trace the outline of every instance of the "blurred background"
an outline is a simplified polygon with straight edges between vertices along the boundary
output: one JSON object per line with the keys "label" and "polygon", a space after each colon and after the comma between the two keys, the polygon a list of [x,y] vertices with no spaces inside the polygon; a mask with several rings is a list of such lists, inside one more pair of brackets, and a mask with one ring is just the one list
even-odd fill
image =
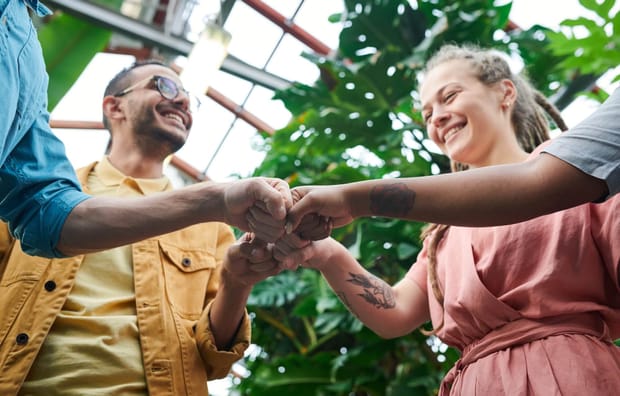
{"label": "blurred background", "polygon": [[[372,178],[422,176],[447,171],[447,161],[426,138],[418,110],[417,78],[426,59],[444,42],[473,43],[505,52],[516,72],[522,72],[560,108],[569,126],[573,126],[593,111],[618,85],[620,57],[620,15],[615,1],[587,0],[494,0],[344,0],[105,0],[99,1],[47,0],[55,15],[36,21],[50,78],[51,126],[66,146],[68,156],[76,168],[101,158],[109,138],[101,123],[101,100],[106,83],[120,70],[138,59],[159,58],[184,70],[183,83],[203,100],[187,144],[171,160],[165,171],[178,186],[205,180],[221,181],[254,175],[275,176],[288,180],[291,185],[341,183]],[[383,340],[363,327],[343,306],[318,274],[309,270],[283,273],[256,286],[248,307],[253,319],[253,348],[226,379],[209,383],[213,395],[434,395],[443,376],[458,357],[457,352],[435,338],[416,333],[394,340]],[[423,224],[380,219],[361,219],[334,233],[372,272],[394,284],[414,262],[420,247],[419,232]]]}

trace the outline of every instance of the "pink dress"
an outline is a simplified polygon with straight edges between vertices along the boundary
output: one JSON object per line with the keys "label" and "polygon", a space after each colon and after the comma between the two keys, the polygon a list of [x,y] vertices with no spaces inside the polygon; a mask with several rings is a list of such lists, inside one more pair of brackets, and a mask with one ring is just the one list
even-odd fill
{"label": "pink dress", "polygon": [[438,274],[445,301],[443,308],[435,299],[427,279],[426,245],[407,275],[427,293],[434,328],[443,321],[444,325],[437,335],[447,344],[462,351],[462,357],[443,380],[440,395],[486,396],[515,395],[541,395],[620,396],[620,349],[611,341],[620,337],[620,289],[619,285],[620,255],[620,194],[602,204],[588,204],[514,225],[482,228],[451,227],[440,243],[438,251]]}

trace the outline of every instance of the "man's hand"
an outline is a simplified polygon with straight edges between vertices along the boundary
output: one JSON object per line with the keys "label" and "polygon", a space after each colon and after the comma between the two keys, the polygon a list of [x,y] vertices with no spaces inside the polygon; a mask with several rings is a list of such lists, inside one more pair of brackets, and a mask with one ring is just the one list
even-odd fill
{"label": "man's hand", "polygon": [[[268,242],[276,241],[283,233],[287,210],[292,206],[292,199],[288,184],[283,180],[272,178],[250,178],[230,183],[226,188],[224,194],[224,204],[226,212],[226,222],[245,231],[251,231],[256,234],[256,238]],[[260,212],[264,215],[257,216],[251,214]]]}
{"label": "man's hand", "polygon": [[339,248],[344,249],[338,242],[331,238],[326,238],[316,241],[312,241],[301,239],[294,233],[284,236],[275,243],[273,249],[273,257],[280,262],[280,266],[284,269],[294,270],[301,266],[308,268],[313,268],[319,270],[328,265],[338,265],[330,261]]}
{"label": "man's hand", "polygon": [[321,216],[315,213],[311,213],[303,216],[300,225],[292,232],[302,239],[312,241],[320,240],[329,237],[333,228],[333,223],[331,219],[332,218]]}
{"label": "man's hand", "polygon": [[273,258],[272,251],[272,246],[265,243],[255,238],[253,234],[249,233],[245,233],[237,242],[230,246],[223,264],[222,272],[222,276],[228,283],[250,287],[259,282],[271,276],[278,274],[284,268]]}
{"label": "man's hand", "polygon": [[[342,186],[305,186],[296,188],[291,190],[292,198],[295,203],[288,213],[286,227],[286,232],[289,233],[295,232],[305,222],[317,222],[320,220],[304,219],[308,216],[318,216],[331,219],[329,227],[339,227],[350,223],[353,219],[350,206],[346,199]],[[310,239],[320,239],[318,238],[307,238]]]}

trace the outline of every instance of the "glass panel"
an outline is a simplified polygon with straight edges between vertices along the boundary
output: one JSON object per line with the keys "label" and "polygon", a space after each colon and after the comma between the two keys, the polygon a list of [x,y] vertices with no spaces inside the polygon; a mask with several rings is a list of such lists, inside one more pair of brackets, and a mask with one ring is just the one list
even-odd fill
{"label": "glass panel", "polygon": [[319,69],[310,61],[300,56],[303,52],[312,53],[312,50],[290,35],[286,35],[283,39],[266,68],[266,71],[291,81],[297,81],[311,85],[319,76]]}
{"label": "glass panel", "polygon": [[282,30],[260,14],[242,2],[237,1],[234,6],[224,26],[225,29],[231,33],[232,38],[228,48],[229,52],[243,61],[259,68],[263,68],[277,41],[282,34]]}
{"label": "glass panel", "polygon": [[296,24],[312,35],[332,49],[338,48],[340,30],[342,30],[342,23],[330,23],[327,18],[332,14],[343,12],[344,8],[343,3],[338,1],[321,0],[323,1],[305,1],[294,20]]}
{"label": "glass panel", "polygon": [[256,151],[251,147],[260,140],[254,128],[241,120],[237,120],[233,129],[209,168],[206,173],[212,179],[216,181],[228,180],[234,178],[234,174],[238,173],[242,176],[249,176],[253,171],[264,158],[264,153]]}
{"label": "glass panel", "polygon": [[230,112],[213,101],[208,98],[203,104],[199,113],[194,116],[194,123],[191,132],[185,145],[177,153],[178,157],[189,163],[195,168],[202,171],[207,165],[235,118],[234,114]]}
{"label": "glass panel", "polygon": [[287,18],[291,19],[293,15],[298,8],[301,1],[285,0],[263,0],[263,2]]}
{"label": "glass panel", "polygon": [[285,127],[291,118],[291,114],[285,107],[282,101],[273,99],[274,92],[268,89],[258,86],[256,86],[250,95],[244,107],[249,112],[255,115],[272,127],[278,129]]}
{"label": "glass panel", "polygon": [[220,92],[233,101],[238,104],[242,104],[245,99],[252,88],[253,84],[248,81],[220,70],[216,74],[213,83],[210,85],[215,89]]}
{"label": "glass panel", "polygon": [[83,167],[95,161],[99,161],[104,154],[109,140],[109,134],[107,130],[71,129],[54,129],[54,134],[64,143],[67,156],[74,168]]}

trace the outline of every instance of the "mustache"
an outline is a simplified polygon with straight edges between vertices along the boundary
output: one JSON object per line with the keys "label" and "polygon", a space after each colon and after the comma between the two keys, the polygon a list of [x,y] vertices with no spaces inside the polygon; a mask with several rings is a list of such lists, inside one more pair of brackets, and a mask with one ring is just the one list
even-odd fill
{"label": "mustache", "polygon": [[178,103],[167,101],[169,102],[161,102],[155,106],[155,110],[160,113],[163,113],[167,111],[173,111],[181,114],[181,116],[186,127],[189,130],[193,124],[193,117],[191,113],[186,106]]}

